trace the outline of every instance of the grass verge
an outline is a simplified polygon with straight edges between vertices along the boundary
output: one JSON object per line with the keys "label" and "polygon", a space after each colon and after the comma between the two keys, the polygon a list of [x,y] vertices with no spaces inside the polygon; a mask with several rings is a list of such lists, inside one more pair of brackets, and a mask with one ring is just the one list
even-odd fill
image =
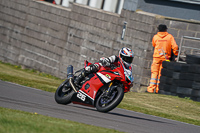
{"label": "grass verge", "polygon": [[[166,118],[179,121],[188,123],[200,126],[200,102],[196,102],[186,98],[181,98],[174,96],[161,95],[157,94],[141,93],[130,92],[125,94],[125,96],[123,100],[118,107],[121,108],[134,111]],[[18,66],[16,66],[0,62],[0,80],[8,81],[27,86],[47,91],[51,92],[55,92],[55,91],[59,85],[64,81],[60,79],[44,73],[40,73],[40,72],[34,70],[22,69]]]}
{"label": "grass verge", "polygon": [[127,93],[124,98],[122,102],[118,107],[120,108],[124,108],[125,109],[143,113],[147,114],[161,117],[179,121],[188,123],[200,126],[200,102],[196,102],[189,99],[181,98],[180,98],[176,96],[162,95],[158,94],[140,93]]}
{"label": "grass verge", "polygon": [[120,132],[115,130],[98,127],[80,123],[75,122],[67,120],[59,119],[46,116],[40,115],[36,113],[31,113],[20,111],[3,108],[0,107],[0,132],[3,133],[83,133],[85,132],[90,133],[94,133],[94,131],[97,133],[120,133]]}

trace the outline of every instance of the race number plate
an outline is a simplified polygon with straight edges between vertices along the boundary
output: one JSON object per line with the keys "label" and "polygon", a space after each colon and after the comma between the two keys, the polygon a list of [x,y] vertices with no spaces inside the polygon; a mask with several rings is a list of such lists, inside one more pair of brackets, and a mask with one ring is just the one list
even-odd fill
{"label": "race number plate", "polygon": [[82,99],[80,100],[84,101],[86,100],[86,96],[80,92],[77,93],[77,98]]}

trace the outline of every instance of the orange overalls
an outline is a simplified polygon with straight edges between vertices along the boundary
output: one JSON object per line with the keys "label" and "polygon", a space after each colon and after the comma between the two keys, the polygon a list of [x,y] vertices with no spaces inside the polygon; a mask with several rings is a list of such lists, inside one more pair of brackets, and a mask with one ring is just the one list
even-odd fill
{"label": "orange overalls", "polygon": [[148,92],[153,93],[155,88],[156,88],[156,93],[158,93],[160,80],[162,66],[162,62],[167,59],[170,59],[171,57],[171,49],[173,49],[173,52],[177,57],[178,53],[178,46],[175,41],[173,36],[167,32],[159,32],[153,37],[152,42],[152,44],[154,48],[153,61],[151,68],[151,75],[150,84],[147,89]]}

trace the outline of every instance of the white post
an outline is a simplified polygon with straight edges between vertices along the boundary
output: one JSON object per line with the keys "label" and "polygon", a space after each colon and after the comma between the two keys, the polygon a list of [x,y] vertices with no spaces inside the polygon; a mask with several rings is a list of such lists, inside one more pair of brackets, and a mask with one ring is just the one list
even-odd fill
{"label": "white post", "polygon": [[76,3],[87,5],[87,0],[76,0]]}
{"label": "white post", "polygon": [[103,9],[107,11],[115,12],[117,1],[118,0],[105,0],[104,7]]}
{"label": "white post", "polygon": [[62,6],[69,7],[69,0],[63,0],[62,5]]}
{"label": "white post", "polygon": [[121,11],[123,7],[124,1],[125,0],[120,0],[120,6],[119,7],[118,14],[121,14]]}
{"label": "white post", "polygon": [[90,2],[89,6],[99,8],[100,9],[101,8],[102,0],[90,0]]}
{"label": "white post", "polygon": [[55,0],[56,4],[59,5],[61,0]]}

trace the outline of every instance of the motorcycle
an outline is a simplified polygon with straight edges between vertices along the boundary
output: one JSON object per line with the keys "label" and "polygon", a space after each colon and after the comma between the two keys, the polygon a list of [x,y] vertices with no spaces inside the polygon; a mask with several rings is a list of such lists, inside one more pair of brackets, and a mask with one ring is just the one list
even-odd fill
{"label": "motorcycle", "polygon": [[[85,79],[80,82],[80,87],[75,86],[74,81],[77,76],[75,76],[76,74],[81,72],[83,70],[81,69],[75,72],[75,75],[73,72],[73,66],[71,65],[70,64],[67,68],[67,78],[57,89],[55,93],[55,101],[59,104],[68,104],[72,102],[74,104],[79,104],[94,107],[99,111],[102,112],[108,112],[110,111],[119,105],[123,98],[125,93],[130,91],[130,87],[132,87],[132,80],[133,82],[132,72],[128,77],[123,64],[119,60],[118,65],[113,64],[109,67],[101,67],[100,70],[95,73],[89,74]],[[92,64],[86,60],[84,63],[84,68],[89,65]]]}

